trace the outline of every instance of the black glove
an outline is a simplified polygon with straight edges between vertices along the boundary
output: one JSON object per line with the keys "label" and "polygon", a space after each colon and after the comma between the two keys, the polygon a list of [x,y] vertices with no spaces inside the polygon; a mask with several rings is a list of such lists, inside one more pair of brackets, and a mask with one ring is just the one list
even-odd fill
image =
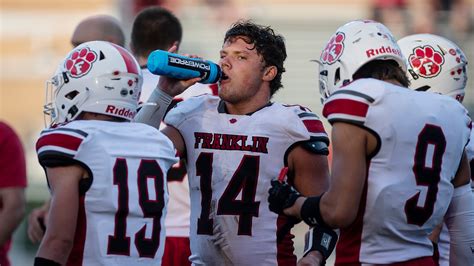
{"label": "black glove", "polygon": [[271,187],[268,192],[269,194],[268,200],[269,204],[269,209],[273,212],[279,214],[283,214],[283,210],[292,206],[293,206],[297,198],[301,196],[300,193],[287,183],[287,182],[275,180],[271,180]]}

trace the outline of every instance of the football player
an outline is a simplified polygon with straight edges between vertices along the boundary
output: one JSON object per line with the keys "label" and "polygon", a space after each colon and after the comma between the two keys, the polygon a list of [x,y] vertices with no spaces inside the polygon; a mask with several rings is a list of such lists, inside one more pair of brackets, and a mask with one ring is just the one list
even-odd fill
{"label": "football player", "polygon": [[[407,61],[407,74],[411,83],[410,88],[419,91],[424,91],[446,95],[454,98],[462,103],[465,93],[465,89],[467,82],[467,59],[463,51],[453,42],[441,36],[430,34],[415,34],[400,39],[398,43]],[[450,265],[450,245],[455,243],[450,243],[448,228],[444,222],[438,239],[439,230],[435,230],[435,234],[433,234],[433,240],[438,242],[439,260],[439,264],[442,266]],[[471,131],[470,141],[466,147],[467,157],[472,167],[474,157],[474,141],[473,131]],[[458,258],[467,252],[462,254],[455,253],[451,255],[453,262],[457,261],[453,258]],[[469,242],[461,243],[464,248],[469,249]],[[446,217],[445,222],[452,222],[451,217]],[[459,232],[461,237],[467,236],[463,232]],[[464,209],[458,209],[457,212],[468,211]],[[471,166],[471,178],[473,178],[473,170]],[[474,184],[471,180],[471,186],[474,190]],[[454,253],[458,249],[453,249]],[[467,237],[464,241],[469,240]],[[471,218],[474,219],[474,214]]]}
{"label": "football player", "polygon": [[[125,37],[118,20],[112,16],[106,15],[94,15],[81,20],[74,30],[70,41],[73,48],[85,42],[102,40],[100,41],[107,41],[125,47]],[[28,229],[27,231],[29,239],[34,243],[39,243],[44,235],[45,227],[45,223],[47,222],[50,203],[49,198],[43,205],[32,210],[28,218]]]}
{"label": "football player", "polygon": [[[267,192],[270,182],[282,166],[289,166],[288,179],[303,195],[316,195],[326,189],[328,184],[327,150],[328,138],[318,117],[306,108],[271,102],[272,95],[282,87],[281,78],[284,71],[283,63],[286,58],[286,50],[283,38],[268,27],[243,21],[233,25],[226,33],[221,51],[219,64],[224,72],[219,84],[219,96],[205,95],[191,98],[180,103],[166,115],[165,122],[169,125],[163,130],[171,139],[180,154],[186,156],[191,198],[191,220],[190,235],[192,255],[190,259],[193,264],[218,265],[296,265],[296,260],[290,231],[295,221],[268,211]],[[139,114],[142,121],[158,126],[161,119],[159,112],[166,109],[167,103],[161,100],[180,93],[200,78],[180,81],[161,76],[158,87],[151,96],[156,104],[143,107]]]}
{"label": "football player", "polygon": [[[428,234],[442,221],[445,214],[452,220],[447,224],[451,232],[463,232],[450,234],[457,254],[463,254],[456,258],[455,265],[473,265],[471,252],[465,244],[474,240],[474,221],[470,220],[468,212],[458,212],[459,208],[472,209],[468,160],[464,148],[469,139],[471,122],[464,107],[454,99],[436,94],[419,92],[407,89],[409,81],[405,74],[406,66],[400,49],[389,30],[383,25],[373,21],[361,20],[348,23],[337,29],[323,51],[320,60],[320,88],[324,101],[323,114],[333,126],[332,131],[333,157],[330,189],[318,197],[302,197],[284,182],[272,182],[269,199],[271,205],[279,206],[285,214],[302,218],[308,225],[335,228],[340,228],[340,237],[336,249],[336,264],[386,264],[409,265],[436,265],[432,258],[433,247]],[[313,247],[322,243],[314,241]]]}
{"label": "football player", "polygon": [[128,123],[135,115],[141,90],[142,77],[139,65],[131,54],[122,47],[108,42],[94,41],[80,45],[70,52],[60,64],[55,74],[47,84],[47,95],[54,97],[45,106],[45,112],[52,116],[52,126],[41,133],[36,145],[39,162],[44,167],[51,193],[51,205],[45,234],[35,259],[35,265],[160,265],[164,247],[164,221],[168,196],[166,182],[166,173],[171,166],[177,162],[172,144],[162,133],[147,125],[136,123]]}

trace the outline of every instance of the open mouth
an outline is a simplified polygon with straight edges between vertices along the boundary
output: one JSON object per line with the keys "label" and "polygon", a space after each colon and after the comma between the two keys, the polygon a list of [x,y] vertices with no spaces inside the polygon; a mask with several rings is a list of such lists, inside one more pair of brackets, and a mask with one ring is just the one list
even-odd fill
{"label": "open mouth", "polygon": [[229,77],[223,72],[222,71],[221,81],[223,81],[229,79]]}

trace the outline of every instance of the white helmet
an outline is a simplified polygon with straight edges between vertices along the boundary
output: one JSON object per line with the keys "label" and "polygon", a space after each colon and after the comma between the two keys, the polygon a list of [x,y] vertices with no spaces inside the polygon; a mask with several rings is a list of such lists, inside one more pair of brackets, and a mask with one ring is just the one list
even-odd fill
{"label": "white helmet", "polygon": [[462,102],[465,92],[464,90],[467,83],[467,60],[462,50],[455,44],[449,40],[443,37],[431,34],[415,34],[400,39],[398,43],[403,53],[407,60],[408,72],[408,76],[411,82],[411,88],[417,90],[434,92],[453,97]]}
{"label": "white helmet", "polygon": [[348,23],[338,28],[336,32],[330,39],[323,50],[319,61],[320,65],[319,72],[320,92],[323,101],[337,89],[349,83],[353,80],[353,76],[362,66],[371,61],[378,60],[394,60],[404,70],[406,70],[406,66],[400,50],[392,34],[388,28],[382,24],[371,20],[357,20]]}
{"label": "white helmet", "polygon": [[52,125],[74,120],[83,112],[92,112],[132,120],[136,112],[141,91],[142,77],[140,68],[137,62],[129,52],[120,46],[104,41],[93,41],[81,44],[69,53],[67,57],[62,61],[51,80],[47,81],[46,96],[46,104],[44,108],[44,113],[51,116]]}

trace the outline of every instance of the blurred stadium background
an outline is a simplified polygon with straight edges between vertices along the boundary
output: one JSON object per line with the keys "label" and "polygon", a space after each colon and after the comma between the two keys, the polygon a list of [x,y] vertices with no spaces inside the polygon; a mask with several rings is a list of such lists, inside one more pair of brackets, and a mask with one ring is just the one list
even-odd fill
{"label": "blurred stadium background", "polygon": [[[130,27],[137,10],[149,4],[160,4],[170,9],[183,21],[184,37],[180,52],[198,54],[208,59],[217,61],[224,34],[230,24],[240,18],[251,19],[258,23],[271,26],[286,38],[288,58],[285,66],[287,71],[283,76],[284,89],[277,94],[274,100],[292,104],[298,104],[309,107],[317,114],[321,113],[316,71],[317,67],[310,59],[318,58],[324,44],[337,27],[350,20],[364,18],[373,18],[375,5],[389,7],[387,24],[398,38],[412,31],[413,21],[421,14],[409,6],[398,13],[394,5],[401,4],[403,0],[248,0],[73,0],[66,1],[55,0],[0,0],[0,61],[0,119],[9,123],[19,133],[26,151],[28,167],[28,178],[29,184],[27,189],[28,211],[48,198],[48,192],[43,171],[37,162],[34,147],[38,135],[44,126],[42,108],[44,101],[44,82],[55,70],[59,61],[71,48],[69,40],[73,30],[79,21],[88,16],[96,14],[110,14],[122,21],[129,44]],[[474,41],[472,16],[474,8],[474,0],[465,0],[470,27],[469,31],[462,31],[448,23],[448,17],[460,15],[446,11],[437,11],[439,16],[434,25],[438,33],[450,38],[454,38],[466,53],[469,61],[474,62]],[[13,265],[32,265],[37,246],[30,243],[26,235],[26,225],[24,221],[15,234],[13,250],[10,255]],[[474,112],[474,93],[471,89],[474,83],[474,67],[470,66],[468,88],[464,102],[468,109]],[[301,255],[304,227],[299,226],[296,231],[297,255]],[[326,129],[330,132],[330,127],[326,123]],[[428,0],[418,0],[418,4]]]}

